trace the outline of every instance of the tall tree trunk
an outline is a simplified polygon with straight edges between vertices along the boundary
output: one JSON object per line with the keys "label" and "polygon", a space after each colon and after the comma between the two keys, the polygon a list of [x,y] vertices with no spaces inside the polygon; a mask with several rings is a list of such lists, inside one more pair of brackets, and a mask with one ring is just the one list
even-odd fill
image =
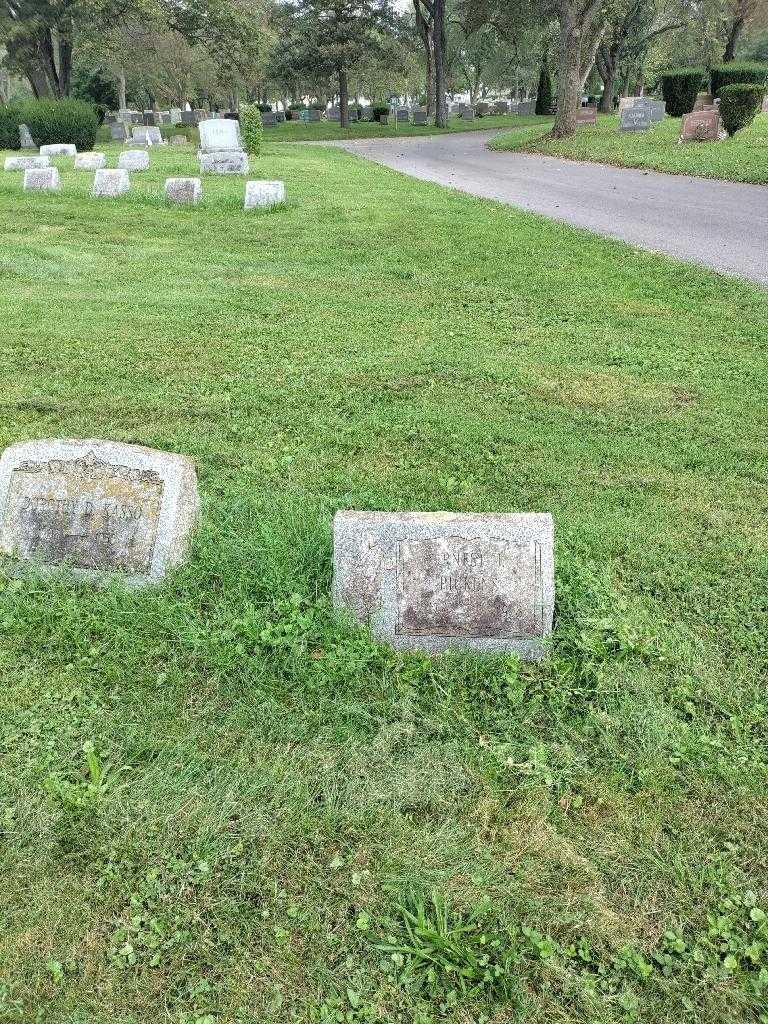
{"label": "tall tree trunk", "polygon": [[723,63],[728,63],[733,61],[735,57],[736,49],[744,24],[744,19],[738,16],[731,24],[728,35],[725,49],[723,57]]}
{"label": "tall tree trunk", "polygon": [[435,73],[435,122],[438,127],[448,127],[448,115],[446,97],[446,62],[447,36],[445,16],[445,0],[433,0],[433,42]]}
{"label": "tall tree trunk", "polygon": [[119,68],[117,75],[118,110],[123,110],[127,109],[126,87],[126,77],[124,69]]}
{"label": "tall tree trunk", "polygon": [[74,28],[70,19],[58,33],[58,70],[59,96],[62,98],[70,96],[71,90],[71,80],[73,57],[73,36]]}
{"label": "tall tree trunk", "polygon": [[426,95],[427,100],[426,104],[428,118],[435,115],[435,81],[433,51],[433,37],[432,26],[424,15],[421,4],[421,0],[414,0],[414,5],[416,24],[423,45],[425,61]]}
{"label": "tall tree trunk", "polygon": [[599,109],[604,113],[613,113],[614,97],[618,67],[618,59],[613,46],[605,46],[601,45],[598,49],[595,63],[604,87]]}
{"label": "tall tree trunk", "polygon": [[340,126],[345,129],[349,127],[348,104],[348,78],[346,70],[338,68],[339,90],[340,122]]}
{"label": "tall tree trunk", "polygon": [[576,130],[578,109],[582,92],[582,78],[584,74],[583,53],[586,35],[591,54],[587,59],[588,66],[585,79],[589,74],[600,39],[588,36],[600,9],[600,0],[559,0],[560,44],[556,118],[552,133],[555,138],[565,138],[574,134]]}

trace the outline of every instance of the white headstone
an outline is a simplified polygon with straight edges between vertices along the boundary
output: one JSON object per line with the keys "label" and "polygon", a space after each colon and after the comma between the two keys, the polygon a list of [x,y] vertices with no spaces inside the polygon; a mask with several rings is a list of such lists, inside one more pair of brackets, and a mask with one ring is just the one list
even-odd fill
{"label": "white headstone", "polygon": [[202,173],[227,174],[247,174],[249,170],[249,162],[247,153],[235,151],[219,151],[210,153],[200,153],[200,168]]}
{"label": "white headstone", "polygon": [[22,149],[37,149],[37,147],[26,124],[20,124],[19,128],[20,144]]}
{"label": "white headstone", "polygon": [[201,179],[196,177],[188,177],[186,178],[167,178],[165,184],[165,194],[168,201],[178,204],[196,205],[202,197],[202,188]]}
{"label": "white headstone", "polygon": [[24,177],[23,186],[24,190],[60,191],[61,187],[60,177],[58,169],[54,167],[46,167],[38,169],[34,168],[24,170]]}
{"label": "white headstone", "polygon": [[130,187],[130,183],[128,171],[124,169],[98,169],[95,174],[92,192],[95,197],[103,197],[114,198],[126,193]]}
{"label": "white headstone", "polygon": [[49,167],[50,163],[49,157],[45,156],[10,156],[5,159],[4,168],[7,171],[15,171],[31,169],[39,169]]}
{"label": "white headstone", "polygon": [[74,168],[77,170],[94,170],[102,168],[106,165],[106,154],[98,152],[81,153],[75,157]]}
{"label": "white headstone", "polygon": [[118,160],[118,166],[120,169],[136,171],[147,170],[150,165],[150,160],[149,153],[145,150],[127,150],[120,154]]}
{"label": "white headstone", "polygon": [[200,148],[202,153],[210,153],[224,151],[242,151],[242,145],[239,124],[236,120],[223,119],[209,119],[201,121],[198,126],[200,137]]}
{"label": "white headstone", "polygon": [[255,180],[246,182],[244,209],[248,209],[260,207],[267,207],[285,202],[286,197],[285,184],[281,181],[272,181]]}
{"label": "white headstone", "polygon": [[197,518],[199,508],[195,467],[187,457],[134,445],[94,439],[84,440],[58,439],[23,442],[6,449],[0,458],[0,553],[15,559],[33,561],[43,570],[66,565],[78,574],[95,578],[115,573],[131,585],[142,585],[160,580],[170,568],[184,558]]}
{"label": "white headstone", "polygon": [[74,156],[78,153],[75,145],[67,144],[50,144],[40,146],[39,151],[40,155],[46,155],[50,157]]}

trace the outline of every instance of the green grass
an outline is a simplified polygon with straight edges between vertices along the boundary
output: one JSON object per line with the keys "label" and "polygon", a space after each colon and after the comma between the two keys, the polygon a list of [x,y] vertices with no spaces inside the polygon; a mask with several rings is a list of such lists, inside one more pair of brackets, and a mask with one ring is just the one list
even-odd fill
{"label": "green grass", "polygon": [[[335,149],[268,144],[257,174],[287,181],[289,203],[269,213],[242,212],[243,181],[206,178],[204,206],[169,209],[160,195],[165,176],[195,171],[193,149],[152,150],[152,167],[120,201],[89,198],[90,175],[63,167],[63,193],[23,195],[20,175],[0,174],[1,444],[45,436],[106,437],[186,453],[198,466],[204,513],[190,561],[161,587],[140,593],[30,577],[0,577],[0,868],[0,1019],[65,1024],[270,1024],[313,1021],[494,1023],[759,1022],[766,1017],[767,549],[765,414],[767,294],[757,288],[510,209],[406,178]],[[551,658],[539,665],[453,656],[433,660],[391,652],[333,615],[329,602],[331,515],[338,508],[552,511],[557,527],[557,613]]]}
{"label": "green grass", "polygon": [[683,174],[726,180],[764,184],[768,183],[768,115],[760,114],[748,128],[721,142],[678,144],[682,119],[668,118],[648,131],[638,133],[620,132],[618,116],[599,116],[597,126],[581,126],[572,138],[556,141],[534,128],[524,126],[490,141],[491,148],[502,151],[520,150],[585,161],[593,161],[622,166],[654,169],[670,173]]}
{"label": "green grass", "polygon": [[393,119],[386,126],[376,122],[358,122],[345,129],[333,122],[307,123],[294,120],[272,128],[265,128],[265,135],[270,142],[297,141],[310,141],[386,137],[405,137],[504,128],[551,123],[551,118],[532,117],[519,117],[515,115],[492,115],[470,121],[452,116],[446,129],[438,128],[433,124],[426,126],[415,126],[411,123],[395,125]]}

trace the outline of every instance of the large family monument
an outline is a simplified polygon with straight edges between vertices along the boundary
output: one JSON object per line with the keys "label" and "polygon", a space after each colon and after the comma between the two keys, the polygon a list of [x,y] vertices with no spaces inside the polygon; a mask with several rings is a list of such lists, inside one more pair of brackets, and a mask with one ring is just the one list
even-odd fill
{"label": "large family monument", "polygon": [[184,557],[198,514],[197,480],[193,463],[186,457],[140,446],[93,439],[89,440],[44,440],[24,442],[8,447],[0,458],[0,553],[8,558],[34,561],[42,567],[68,566],[74,571],[90,577],[118,573],[129,583],[139,585],[156,581]]}

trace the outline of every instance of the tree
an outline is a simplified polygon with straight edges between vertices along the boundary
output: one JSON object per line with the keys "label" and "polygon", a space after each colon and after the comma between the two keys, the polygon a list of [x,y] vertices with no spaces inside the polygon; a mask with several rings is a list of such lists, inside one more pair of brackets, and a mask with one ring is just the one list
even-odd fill
{"label": "tree", "polygon": [[565,138],[575,133],[577,113],[583,86],[593,66],[597,49],[605,29],[605,21],[601,18],[603,0],[556,0],[557,12],[560,24],[559,62],[556,117],[552,135],[556,138]]}
{"label": "tree", "polygon": [[723,63],[731,62],[735,59],[737,46],[743,31],[755,17],[761,8],[761,0],[728,0],[725,6],[724,18],[726,31],[726,38],[723,59]]}
{"label": "tree", "polygon": [[538,84],[535,111],[536,115],[548,115],[552,113],[553,101],[551,77],[547,66],[548,60],[548,54],[546,49],[543,54],[541,67]]}

